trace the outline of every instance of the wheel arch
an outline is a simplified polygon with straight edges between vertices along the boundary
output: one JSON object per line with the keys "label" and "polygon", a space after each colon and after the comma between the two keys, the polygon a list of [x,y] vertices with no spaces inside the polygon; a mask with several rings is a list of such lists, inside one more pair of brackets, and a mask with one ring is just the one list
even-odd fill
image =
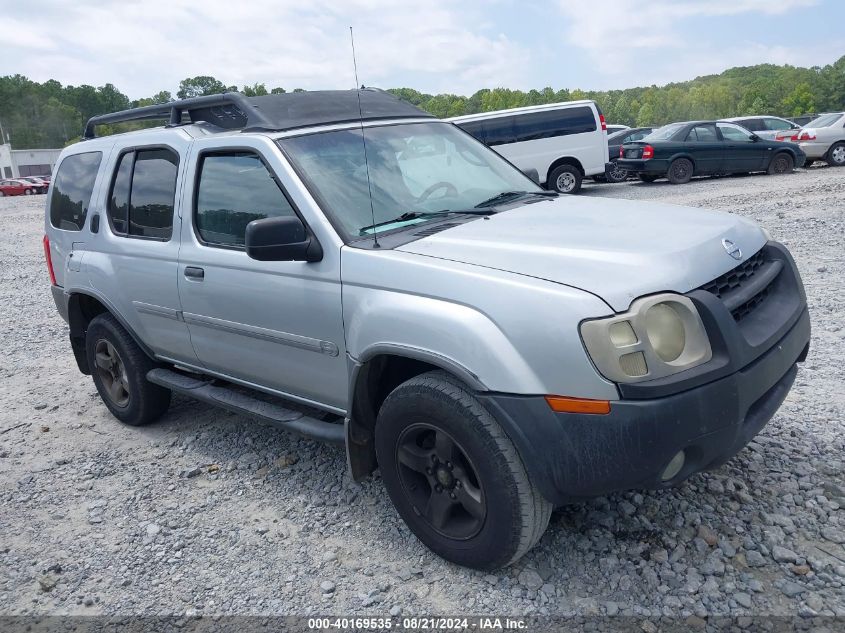
{"label": "wheel arch", "polygon": [[581,162],[576,157],[570,156],[565,156],[557,159],[550,165],[547,171],[545,182],[548,187],[548,185],[550,176],[553,171],[558,167],[565,164],[575,166],[581,173],[582,178],[585,177],[585,171]]}
{"label": "wheel arch", "polygon": [[101,313],[110,313],[130,335],[147,356],[154,359],[154,355],[150,349],[135,333],[123,317],[106,298],[90,290],[84,291],[75,291],[68,294],[68,318],[71,346],[79,369],[83,374],[90,375],[91,371],[85,351],[85,338],[88,327],[93,319]]}
{"label": "wheel arch", "polygon": [[377,416],[383,402],[396,387],[413,377],[432,371],[442,370],[475,391],[487,391],[486,387],[472,371],[450,359],[430,351],[401,345],[382,344],[371,347],[356,362],[350,359],[349,412],[347,420],[347,456],[350,473],[356,482],[369,475],[377,466],[374,444],[374,434]]}
{"label": "wheel arch", "polygon": [[685,152],[681,152],[671,156],[668,160],[667,173],[673,162],[679,159],[687,159],[692,163],[693,167],[693,171],[694,173],[697,165],[697,163],[695,159],[691,153]]}

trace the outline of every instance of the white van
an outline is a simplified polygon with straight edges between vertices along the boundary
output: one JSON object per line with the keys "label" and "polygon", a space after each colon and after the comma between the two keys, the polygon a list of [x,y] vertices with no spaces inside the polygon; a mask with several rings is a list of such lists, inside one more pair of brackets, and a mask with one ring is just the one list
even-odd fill
{"label": "white van", "polygon": [[524,172],[536,170],[541,185],[562,193],[578,193],[584,176],[604,175],[608,163],[607,130],[605,119],[598,105],[592,100],[575,101],[517,108],[455,117],[448,119],[479,140],[491,147]]}

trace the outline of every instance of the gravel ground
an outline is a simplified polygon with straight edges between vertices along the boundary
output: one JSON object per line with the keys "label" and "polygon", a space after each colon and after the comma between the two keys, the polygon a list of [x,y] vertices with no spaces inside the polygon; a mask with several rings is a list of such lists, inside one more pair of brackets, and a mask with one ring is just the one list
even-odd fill
{"label": "gravel ground", "polygon": [[698,618],[717,615],[845,615],[845,497],[842,368],[845,363],[843,236],[845,232],[845,170],[817,167],[781,177],[760,176],[698,180],[684,186],[653,184],[586,185],[582,195],[654,200],[724,209],[759,220],[791,248],[805,281],[813,323],[812,349],[784,406],[756,440],[719,471],[695,476],[675,491],[622,493],[557,510],[541,543],[516,566],[492,575],[454,567],[428,552],[398,519],[377,477],[358,486],[347,477],[343,451],[263,427],[246,419],[177,397],[165,419],[147,428],[123,427],[107,414],[91,381],[76,370],[64,325],[51,301],[41,247],[43,198],[0,198],[0,327],[3,351],[0,378],[0,614],[432,614],[671,615]]}

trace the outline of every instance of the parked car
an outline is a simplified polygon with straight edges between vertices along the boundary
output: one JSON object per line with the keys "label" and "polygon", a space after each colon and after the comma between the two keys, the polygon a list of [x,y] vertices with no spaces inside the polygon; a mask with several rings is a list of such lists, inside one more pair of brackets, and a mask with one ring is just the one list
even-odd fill
{"label": "parked car", "polygon": [[745,117],[737,117],[722,119],[722,121],[732,122],[740,125],[761,138],[769,140],[786,140],[801,128],[799,125],[791,121],[779,117],[769,116],[749,116]]}
{"label": "parked car", "polygon": [[790,117],[789,120],[796,124],[799,128],[805,126],[811,121],[817,118],[820,114],[807,114],[795,117]]}
{"label": "parked car", "polygon": [[49,183],[38,177],[21,177],[16,179],[32,185],[36,188],[36,193],[46,193],[49,187]]}
{"label": "parked car", "polygon": [[796,167],[804,166],[805,153],[794,143],[765,140],[733,123],[717,121],[697,121],[670,124],[656,130],[642,140],[622,145],[618,162],[620,167],[638,175],[641,180],[650,182],[665,176],[673,184],[687,183],[692,176],[766,171],[771,174],[789,173]]}
{"label": "parked car", "polygon": [[629,177],[629,173],[624,169],[619,166],[618,161],[621,146],[625,143],[629,143],[642,139],[654,130],[650,127],[643,127],[639,128],[627,128],[616,132],[608,136],[608,153],[610,158],[605,175],[594,177],[598,181],[607,181],[613,183],[621,182],[625,180]]}
{"label": "parked car", "polygon": [[809,123],[793,138],[807,156],[807,162],[811,163],[817,160],[824,160],[831,166],[845,166],[845,112],[838,112],[821,115]]}
{"label": "parked car", "polygon": [[609,136],[618,132],[625,130],[632,129],[628,126],[619,124],[607,124],[606,129]]}
{"label": "parked car", "polygon": [[573,194],[580,190],[583,178],[604,174],[608,163],[606,121],[595,101],[584,100],[527,107],[455,117],[449,120],[498,152],[524,172],[535,171],[545,188],[562,193]]}
{"label": "parked car", "polygon": [[[316,438],[345,445],[349,474],[358,481],[378,467],[388,494],[411,531],[434,552],[461,565],[490,570],[517,561],[542,537],[554,505],[631,488],[667,488],[730,458],[759,432],[786,397],[810,343],[810,323],[801,279],[789,251],[753,222],[737,215],[658,203],[560,196],[542,189],[507,161],[458,128],[377,90],[355,90],[292,93],[248,98],[232,92],[94,117],[85,128],[84,140],[62,150],[46,209],[44,246],[53,299],[69,327],[70,344],[80,371],[91,376],[106,408],[126,425],[146,425],[165,415],[173,392]],[[96,138],[97,125],[156,118],[189,123]]]}
{"label": "parked car", "polygon": [[32,195],[38,192],[38,188],[34,184],[24,181],[16,179],[8,179],[0,181],[0,196]]}

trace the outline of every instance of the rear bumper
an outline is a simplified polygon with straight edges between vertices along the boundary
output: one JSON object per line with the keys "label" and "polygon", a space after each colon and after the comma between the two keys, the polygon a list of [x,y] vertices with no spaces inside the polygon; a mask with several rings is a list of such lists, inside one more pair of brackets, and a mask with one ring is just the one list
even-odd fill
{"label": "rear bumper", "polygon": [[799,142],[798,145],[805,154],[807,158],[816,159],[822,159],[830,147],[830,143],[824,142],[826,143],[806,141],[807,142]]}
{"label": "rear bumper", "polygon": [[[670,396],[646,400],[622,400],[611,403],[611,412],[606,415],[553,413],[542,397],[524,397],[508,395],[482,395],[485,404],[503,425],[520,452],[533,481],[545,498],[556,504],[633,488],[657,489],[672,486],[700,471],[717,467],[735,455],[765,426],[785,399],[797,374],[797,363],[803,361],[809,348],[810,328],[809,315],[805,309],[800,319],[783,339],[753,364],[719,380]],[[660,476],[672,459],[682,449],[685,453],[685,464],[677,475],[665,482]]]}
{"label": "rear bumper", "polygon": [[668,169],[668,161],[661,159],[650,159],[646,160],[636,159],[629,159],[619,158],[617,164],[621,167],[634,174],[655,175],[665,175]]}

